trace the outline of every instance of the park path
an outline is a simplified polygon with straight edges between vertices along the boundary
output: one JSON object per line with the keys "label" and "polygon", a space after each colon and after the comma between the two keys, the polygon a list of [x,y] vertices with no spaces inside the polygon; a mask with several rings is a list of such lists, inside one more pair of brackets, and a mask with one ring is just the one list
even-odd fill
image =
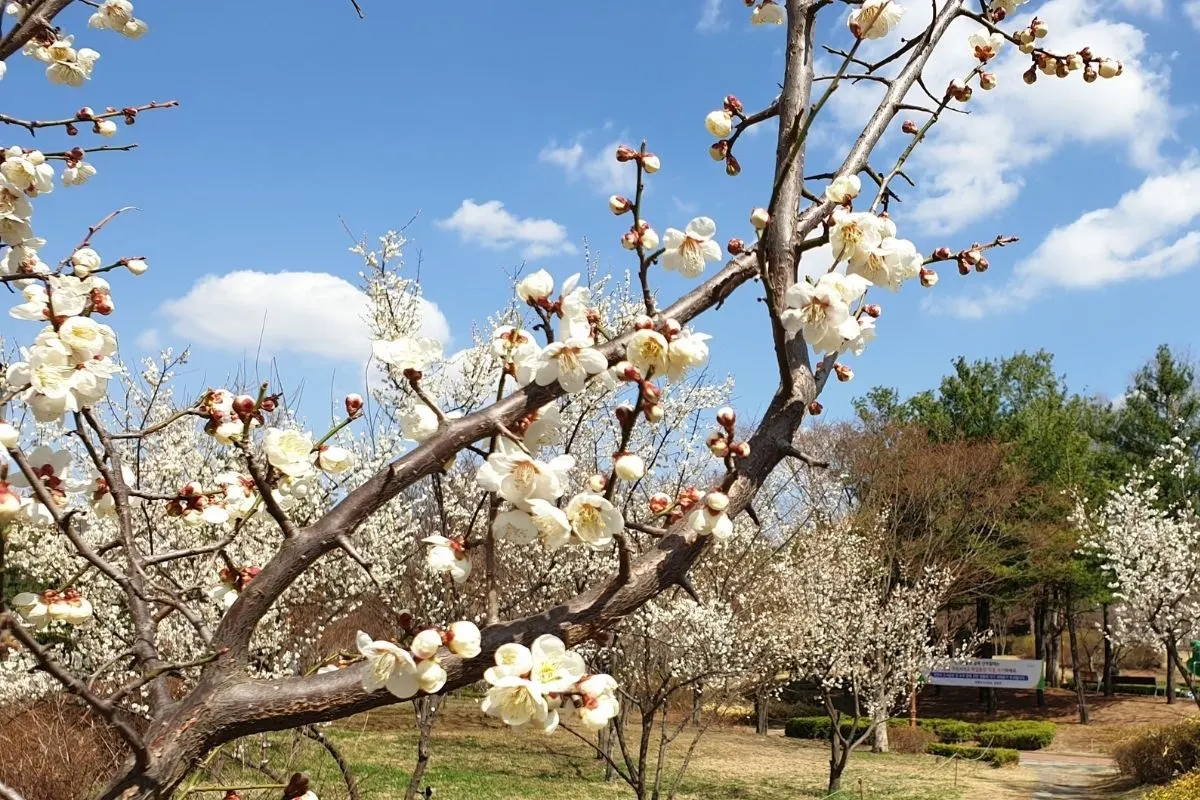
{"label": "park path", "polygon": [[1021,752],[1021,765],[1031,769],[1037,777],[1038,783],[1031,796],[1032,800],[1058,800],[1064,798],[1079,800],[1101,798],[1112,795],[1105,789],[1118,775],[1112,759],[1102,756],[1031,752]]}

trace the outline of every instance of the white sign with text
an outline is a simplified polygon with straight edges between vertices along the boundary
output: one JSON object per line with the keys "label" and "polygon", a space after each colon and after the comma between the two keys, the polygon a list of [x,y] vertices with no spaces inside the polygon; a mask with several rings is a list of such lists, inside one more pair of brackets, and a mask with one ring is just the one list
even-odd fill
{"label": "white sign with text", "polygon": [[926,682],[932,685],[981,687],[1023,689],[1032,689],[1037,687],[1043,676],[1042,660],[1003,659],[974,659],[950,664],[932,670],[926,674]]}

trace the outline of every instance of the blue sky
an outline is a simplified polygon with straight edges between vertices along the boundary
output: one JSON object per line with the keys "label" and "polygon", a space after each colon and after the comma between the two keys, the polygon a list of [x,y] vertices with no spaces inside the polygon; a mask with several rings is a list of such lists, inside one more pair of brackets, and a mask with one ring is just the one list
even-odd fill
{"label": "blue sky", "polygon": [[[444,314],[451,347],[468,342],[471,324],[502,304],[513,269],[545,267],[560,278],[583,268],[585,240],[607,271],[624,271],[630,261],[618,243],[624,225],[605,210],[608,193],[632,191],[630,170],[614,170],[612,146],[646,139],[665,165],[650,185],[646,218],[660,231],[702,213],[717,220],[719,239],[749,235],[748,212],[768,195],[773,126],[738,143],[743,174],[734,180],[708,158],[703,117],[732,92],[754,111],[771,102],[781,75],[783,30],[751,28],[742,0],[698,0],[574,3],[418,3],[360,0],[368,18],[359,21],[347,0],[294,4],[263,0],[253,3],[137,3],[151,33],[137,43],[85,28],[87,8],[70,9],[59,22],[102,54],[92,81],[80,90],[48,85],[30,60],[14,56],[4,81],[9,113],[38,118],[68,116],[74,109],[178,99],[180,108],[145,114],[113,142],[141,144],[133,153],[96,154],[99,175],[83,188],[60,188],[38,202],[35,227],[57,260],[90,224],[118,205],[138,206],[103,232],[95,244],[105,258],[145,254],[153,267],[144,277],[114,280],[117,327],[127,359],[168,344],[193,346],[188,386],[218,385],[245,364],[252,374],[260,332],[290,385],[303,381],[314,412],[329,394],[359,389],[367,343],[356,338],[354,281],[359,266],[341,221],[370,238],[420,215],[410,228],[409,265],[421,254],[423,292]],[[1090,86],[1077,79],[1021,85],[1019,53],[1007,52],[997,66],[1001,88],[975,94],[971,118],[951,118],[918,152],[911,173],[921,184],[892,209],[901,233],[924,251],[1015,233],[1022,243],[992,255],[990,272],[961,279],[951,268],[933,291],[910,285],[884,302],[878,340],[854,364],[855,382],[831,387],[823,400],[832,415],[846,416],[850,398],[882,383],[910,392],[933,385],[955,356],[984,357],[1047,346],[1075,388],[1115,396],[1159,342],[1190,348],[1193,316],[1184,303],[1200,286],[1200,170],[1195,129],[1197,54],[1200,7],[1168,0],[1035,0],[1026,6],[1050,23],[1049,48],[1092,48],[1126,61],[1126,75]],[[761,409],[774,383],[766,318],[751,288],[696,326],[713,335],[713,369],[734,374],[743,409]],[[864,85],[839,92],[814,134],[808,171],[831,169],[852,139],[876,88]],[[953,28],[931,68],[930,86],[941,86],[969,60],[965,24]],[[63,150],[64,136],[7,129],[7,143]],[[828,11],[822,41],[848,44],[841,10]],[[907,3],[906,31],[920,29],[929,3]],[[4,335],[29,340],[29,324],[3,320]],[[688,288],[682,279],[659,281],[664,298]],[[272,280],[253,273],[310,273]],[[888,138],[880,153],[895,154],[897,138]]]}

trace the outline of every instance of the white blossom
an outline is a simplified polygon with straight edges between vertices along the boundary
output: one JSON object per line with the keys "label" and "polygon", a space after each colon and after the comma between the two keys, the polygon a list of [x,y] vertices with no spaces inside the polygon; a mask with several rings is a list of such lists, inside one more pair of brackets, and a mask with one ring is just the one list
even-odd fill
{"label": "white blossom", "polygon": [[720,245],[712,239],[716,233],[715,221],[707,217],[697,217],[690,221],[684,232],[670,227],[665,230],[663,241],[664,252],[661,258],[664,269],[678,272],[688,278],[695,278],[702,274],[708,262],[720,261],[722,257]]}

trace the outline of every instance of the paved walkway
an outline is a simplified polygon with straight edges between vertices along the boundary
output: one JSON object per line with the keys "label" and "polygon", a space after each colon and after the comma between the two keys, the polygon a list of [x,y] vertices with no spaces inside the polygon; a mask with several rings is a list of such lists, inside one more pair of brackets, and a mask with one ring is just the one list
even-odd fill
{"label": "paved walkway", "polygon": [[1104,789],[1118,774],[1111,759],[1103,756],[1081,755],[1032,751],[1021,753],[1021,764],[1035,772],[1039,782],[1031,797],[1035,800],[1053,800],[1063,798],[1073,798],[1077,800],[1100,798],[1112,795]]}

